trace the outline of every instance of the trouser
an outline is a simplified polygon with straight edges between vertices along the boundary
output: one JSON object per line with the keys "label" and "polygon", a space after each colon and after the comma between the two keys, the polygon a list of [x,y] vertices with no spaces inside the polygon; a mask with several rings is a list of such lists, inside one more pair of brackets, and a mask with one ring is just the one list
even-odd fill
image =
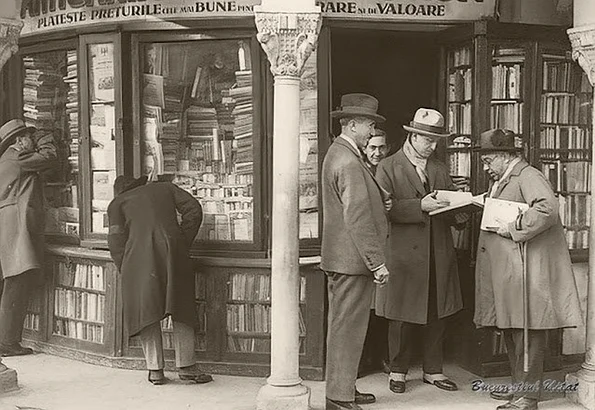
{"label": "trouser", "polygon": [[371,276],[355,275],[345,275],[337,273],[326,272],[328,280],[328,322],[326,368],[326,398],[338,401],[354,401],[357,372],[368,325],[374,285]]}
{"label": "trouser", "polygon": [[6,278],[0,281],[0,346],[10,346],[21,342],[25,316],[26,316],[28,305],[39,271],[38,269],[32,269],[16,276]]}
{"label": "trouser", "polygon": [[380,369],[382,366],[382,362],[388,358],[388,347],[387,343],[388,331],[388,326],[387,319],[375,315],[375,310],[370,310],[370,316],[368,328],[365,339],[362,355],[359,366],[360,370],[366,370],[370,367],[370,370]]}
{"label": "trouser", "polygon": [[503,332],[510,364],[513,387],[517,387],[517,391],[513,391],[515,398],[522,397],[539,400],[542,380],[544,371],[544,361],[546,346],[546,334],[547,330],[529,330],[529,336],[528,357],[529,361],[528,372],[524,372],[523,365],[524,356],[523,333],[523,329],[504,329]]}
{"label": "trouser", "polygon": [[[161,325],[159,321],[146,327],[139,332],[139,337],[144,353],[148,370],[159,370],[164,369],[165,365],[163,353],[163,347]],[[195,351],[195,335],[194,328],[182,322],[173,322],[173,331],[176,367],[186,367],[196,364]]]}

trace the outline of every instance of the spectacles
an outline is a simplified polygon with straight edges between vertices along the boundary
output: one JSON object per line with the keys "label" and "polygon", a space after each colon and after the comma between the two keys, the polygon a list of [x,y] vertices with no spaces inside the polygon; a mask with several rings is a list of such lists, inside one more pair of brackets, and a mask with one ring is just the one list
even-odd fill
{"label": "spectacles", "polygon": [[484,157],[486,158],[481,158],[482,163],[488,166],[490,166],[496,159],[496,157]]}

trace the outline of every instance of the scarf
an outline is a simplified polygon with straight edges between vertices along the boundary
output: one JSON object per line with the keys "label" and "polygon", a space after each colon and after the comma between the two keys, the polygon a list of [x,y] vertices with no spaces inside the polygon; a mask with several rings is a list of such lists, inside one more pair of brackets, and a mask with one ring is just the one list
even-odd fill
{"label": "scarf", "polygon": [[421,181],[424,185],[428,185],[429,181],[428,176],[426,170],[427,162],[427,158],[422,157],[415,149],[411,144],[408,138],[403,145],[403,151],[408,160],[414,165],[416,171]]}

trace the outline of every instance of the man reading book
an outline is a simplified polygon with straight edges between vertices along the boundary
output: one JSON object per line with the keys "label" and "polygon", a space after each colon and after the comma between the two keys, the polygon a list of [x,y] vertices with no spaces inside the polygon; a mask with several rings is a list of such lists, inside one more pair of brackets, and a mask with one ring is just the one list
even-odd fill
{"label": "man reading book", "polygon": [[[486,213],[491,199],[527,204],[512,210],[518,215],[514,221],[506,223],[494,217],[495,223],[488,223],[480,232],[476,262],[476,297],[474,323],[480,327],[495,327],[503,331],[510,364],[513,384],[526,386],[540,384],[543,378],[543,368],[547,330],[576,326],[582,322],[577,289],[562,223],[558,214],[559,205],[551,186],[543,174],[520,157],[515,142],[515,135],[511,130],[493,129],[480,134],[480,152],[485,171],[489,174],[491,181],[486,202]],[[492,398],[509,400],[506,404],[497,407],[498,410],[536,410],[540,391],[532,388],[511,393],[491,393]],[[524,326],[528,326],[528,372],[523,369],[524,345]],[[528,315],[524,316],[523,301],[528,304]],[[526,263],[526,275],[523,274],[523,257]],[[524,257],[518,244],[527,251]],[[524,277],[526,277],[526,292],[524,288]]]}
{"label": "man reading book", "polygon": [[402,126],[409,134],[401,150],[379,163],[376,176],[381,186],[391,194],[393,205],[388,214],[391,225],[387,266],[390,273],[387,285],[376,290],[376,314],[389,320],[388,330],[390,367],[389,388],[393,393],[404,393],[405,382],[415,344],[414,335],[419,329],[422,333],[423,347],[423,378],[425,382],[447,391],[458,390],[457,385],[443,374],[443,338],[446,318],[462,309],[462,300],[455,252],[450,223],[455,221],[451,216],[431,217],[430,212],[448,206],[449,202],[437,198],[437,190],[456,190],[446,166],[432,156],[438,141],[448,136],[442,114],[432,109],[420,108],[409,125]]}

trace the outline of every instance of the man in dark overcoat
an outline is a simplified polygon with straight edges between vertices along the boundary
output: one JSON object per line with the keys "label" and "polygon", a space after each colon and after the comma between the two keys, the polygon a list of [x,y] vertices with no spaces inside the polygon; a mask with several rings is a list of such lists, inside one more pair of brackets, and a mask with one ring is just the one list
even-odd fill
{"label": "man in dark overcoat", "polygon": [[389,273],[385,265],[385,249],[388,229],[384,203],[387,199],[364,162],[362,152],[374,130],[375,123],[384,121],[384,117],[377,114],[378,102],[372,95],[356,94],[345,94],[341,99],[341,108],[331,114],[340,120],[342,131],[330,147],[323,162],[322,175],[323,224],[321,258],[321,269],[326,273],[328,281],[328,322],[326,368],[326,410],[348,409],[355,410],[362,409],[358,404],[372,403],[376,398],[371,394],[364,394],[357,391],[355,385],[360,358],[368,324],[375,278],[377,282],[384,283]]}
{"label": "man in dark overcoat", "polygon": [[[507,224],[501,223],[496,232],[482,230],[479,237],[476,265],[476,290],[474,322],[478,326],[502,329],[510,363],[513,384],[526,387],[506,396],[494,397],[508,399],[509,403],[499,406],[499,410],[536,410],[540,395],[546,344],[546,330],[579,326],[582,322],[578,293],[563,226],[559,216],[559,203],[549,183],[543,174],[520,157],[515,146],[515,134],[510,130],[495,129],[486,131],[480,135],[480,152],[485,171],[489,174],[491,182],[487,193],[488,197],[528,204],[530,208],[518,216],[517,221]],[[524,325],[523,302],[526,298],[528,305],[528,372],[524,372],[523,365],[524,352],[523,333]],[[527,279],[527,291],[523,294],[523,247],[526,243]]]}
{"label": "man in dark overcoat", "polygon": [[0,291],[0,356],[9,356],[29,354],[33,351],[20,345],[26,311],[31,294],[43,268],[44,244],[44,213],[42,184],[39,174],[56,166],[56,150],[52,135],[43,136],[36,141],[35,128],[26,126],[21,119],[12,119],[0,128],[0,259],[1,272]]}
{"label": "man in dark overcoat", "polygon": [[[124,322],[130,336],[139,335],[149,371],[149,381],[154,384],[163,384],[166,380],[163,373],[164,365],[160,321],[168,316],[172,317],[176,360],[180,379],[204,383],[212,380],[211,376],[200,372],[196,366],[195,352],[195,331],[196,319],[194,270],[189,256],[189,250],[202,221],[202,210],[198,201],[190,194],[170,182],[156,182],[145,185],[147,177],[136,179],[126,176],[119,176],[114,183],[114,199],[108,206],[109,227],[108,244],[111,255],[122,276],[122,286]],[[177,213],[181,214],[181,224],[177,219]]]}
{"label": "man in dark overcoat", "polygon": [[[381,186],[392,195],[393,205],[389,213],[390,225],[388,269],[391,273],[386,286],[376,292],[376,314],[389,320],[388,336],[390,365],[389,388],[395,393],[404,393],[406,377],[415,345],[414,336],[418,328],[423,334],[423,381],[444,390],[451,391],[457,390],[457,385],[443,374],[443,337],[446,318],[462,309],[462,301],[457,264],[451,229],[454,218],[443,216],[430,217],[428,213],[449,204],[435,198],[434,190],[456,190],[446,166],[432,157],[438,141],[448,135],[445,129],[443,116],[436,110],[421,108],[415,113],[413,121],[403,128],[409,133],[402,149],[380,163],[376,176]],[[466,219],[463,215],[458,222],[463,223]]]}

